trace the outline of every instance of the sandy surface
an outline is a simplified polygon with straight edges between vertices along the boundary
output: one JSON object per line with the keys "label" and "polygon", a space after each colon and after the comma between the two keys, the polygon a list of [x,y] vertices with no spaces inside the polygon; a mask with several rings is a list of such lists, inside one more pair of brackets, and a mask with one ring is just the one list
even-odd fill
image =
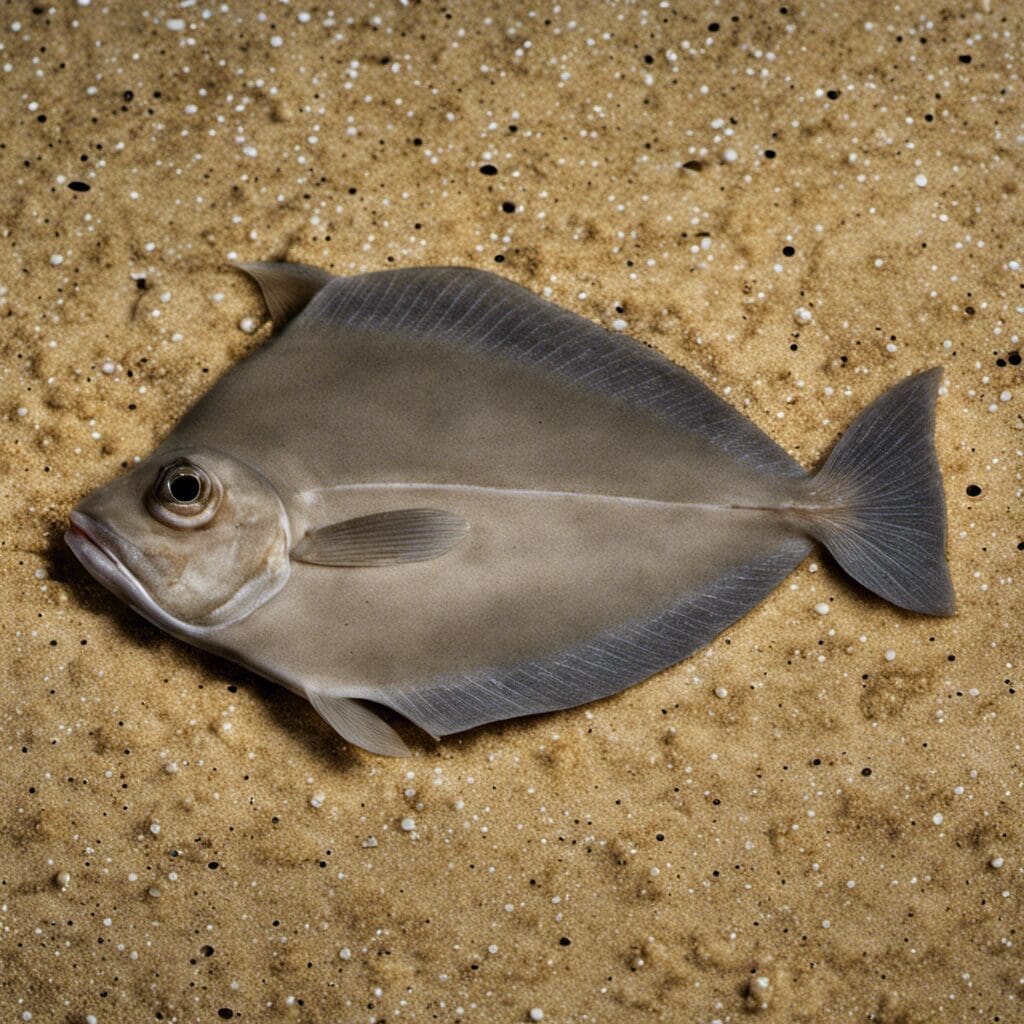
{"label": "sandy surface", "polygon": [[[0,1021],[361,1021],[590,1021],[1007,1021],[1024,1019],[1020,585],[1022,552],[1021,175],[1021,7],[1005,1],[892,9],[873,3],[670,5],[368,4],[353,18],[345,5],[79,3],[5,6],[2,33],[2,438],[0,880]],[[416,756],[389,761],[346,748],[302,701],[157,632],[91,581],[60,541],[70,506],[152,448],[212,380],[270,332],[255,288],[224,265],[232,257],[301,259],[340,272],[450,262],[494,269],[597,321],[627,328],[700,375],[808,465],[816,464],[863,405],[910,370],[945,367],[938,426],[959,614],[951,621],[903,614],[852,587],[821,553],[705,652],[613,700],[432,743],[405,729]]]}

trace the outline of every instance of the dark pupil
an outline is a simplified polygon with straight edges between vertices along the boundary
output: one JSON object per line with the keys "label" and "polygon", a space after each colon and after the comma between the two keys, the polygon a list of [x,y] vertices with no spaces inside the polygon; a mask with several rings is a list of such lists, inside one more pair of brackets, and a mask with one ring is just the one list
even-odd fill
{"label": "dark pupil", "polygon": [[194,501],[199,495],[201,489],[200,480],[193,474],[181,474],[172,479],[169,485],[170,494],[175,501],[181,503],[188,503]]}

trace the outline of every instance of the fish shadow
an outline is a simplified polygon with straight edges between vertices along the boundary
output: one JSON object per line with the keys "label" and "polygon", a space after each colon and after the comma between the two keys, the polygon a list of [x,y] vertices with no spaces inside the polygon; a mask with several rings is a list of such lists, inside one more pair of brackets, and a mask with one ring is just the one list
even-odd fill
{"label": "fish shadow", "polygon": [[[347,770],[356,766],[362,757],[375,756],[352,747],[329,726],[303,698],[228,659],[202,650],[172,636],[150,623],[91,577],[59,536],[51,539],[42,553],[48,564],[48,574],[53,581],[74,590],[76,602],[81,610],[106,620],[116,632],[116,642],[125,648],[163,646],[173,647],[182,664],[204,678],[199,687],[223,686],[232,694],[243,688],[269,709],[273,722],[316,757],[323,771]],[[390,710],[374,705],[374,709],[392,725],[404,726],[405,719]],[[405,738],[415,740],[424,734],[405,725]],[[411,730],[419,736],[408,736]]]}

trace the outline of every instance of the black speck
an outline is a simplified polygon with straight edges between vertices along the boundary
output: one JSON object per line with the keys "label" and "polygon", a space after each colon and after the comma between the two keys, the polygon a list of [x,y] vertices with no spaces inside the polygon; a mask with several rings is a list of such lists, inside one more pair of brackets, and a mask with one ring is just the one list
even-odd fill
{"label": "black speck", "polygon": [[713,22],[708,25],[708,31],[713,33],[719,31],[720,26],[718,22]]}
{"label": "black speck", "polygon": [[972,60],[971,55],[960,55],[958,59],[960,63],[965,64],[970,64]]}
{"label": "black speck", "polygon": [[1007,359],[1010,365],[1020,365],[1021,361],[1021,356],[1020,352],[1015,350],[1009,353]]}
{"label": "black speck", "polygon": [[776,156],[776,150],[768,149],[764,151],[765,158],[770,159],[774,159]]}
{"label": "black speck", "polygon": [[563,947],[571,945],[571,940],[567,937],[564,936],[560,938],[559,943]]}
{"label": "black speck", "polygon": [[232,1009],[225,1007],[221,1007],[223,1008],[218,1009],[218,1015],[221,1019],[228,1020],[232,1019],[234,1017],[234,1013]]}
{"label": "black speck", "polygon": [[872,769],[868,767],[861,768],[861,775],[868,778],[872,773]]}
{"label": "black speck", "polygon": [[498,170],[493,164],[484,164],[479,169],[481,173],[487,176],[492,176],[498,174]]}
{"label": "black speck", "polygon": [[826,94],[829,99],[834,101],[839,98],[840,94],[838,90],[830,89]]}
{"label": "black speck", "polygon": [[787,257],[792,257],[795,253],[795,248],[790,245],[785,245],[782,250],[783,255]]}
{"label": "black speck", "polygon": [[91,186],[85,182],[76,180],[68,183],[68,188],[75,192],[79,192],[82,193],[90,191]]}
{"label": "black speck", "polygon": [[980,495],[982,490],[980,486],[975,484],[971,484],[966,487],[966,492],[968,496],[975,497]]}
{"label": "black speck", "polygon": [[506,213],[510,214],[515,212],[516,206],[514,202],[510,201],[504,201],[501,205],[501,209]]}
{"label": "black speck", "polygon": [[134,97],[134,93],[130,90],[126,90],[123,94],[123,99],[126,101],[131,101]]}

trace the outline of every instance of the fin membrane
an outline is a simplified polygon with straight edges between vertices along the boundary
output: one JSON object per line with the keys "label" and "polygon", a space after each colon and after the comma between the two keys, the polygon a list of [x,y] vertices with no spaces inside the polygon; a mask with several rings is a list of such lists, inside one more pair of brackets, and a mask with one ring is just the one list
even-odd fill
{"label": "fin membrane", "polygon": [[376,754],[390,756],[407,756],[410,752],[401,737],[376,714],[357,701],[347,697],[325,696],[310,692],[309,700],[318,713],[348,742]]}
{"label": "fin membrane", "polygon": [[828,506],[823,511],[809,513],[808,532],[824,543],[843,569],[862,585],[897,606],[925,614],[952,616],[955,609],[955,598],[945,555],[946,521],[944,492],[933,441],[936,395],[943,371],[937,368],[903,380],[867,407],[847,430],[808,487],[815,502]]}
{"label": "fin membrane", "polygon": [[635,620],[597,635],[588,641],[541,658],[369,691],[365,695],[392,708],[436,737],[465,730],[485,723],[576,706],[617,693],[692,654],[764,599],[799,563],[811,549],[813,542],[802,536],[792,536],[768,554],[743,565],[737,565],[697,592],[689,593],[657,615]]}
{"label": "fin membrane", "polygon": [[[693,375],[649,347],[570,312],[493,273],[461,267],[403,268],[332,280],[303,311],[302,326],[342,338],[345,329],[401,336],[408,345],[425,338],[510,360],[611,398],[703,437],[748,465],[792,478],[805,477],[804,469],[750,420]],[[303,336],[296,333],[291,340],[300,344]]]}
{"label": "fin membrane", "polygon": [[425,508],[389,511],[346,520],[309,532],[292,551],[291,557],[299,561],[316,565],[346,567],[372,567],[431,560],[444,554],[457,544],[469,531],[469,524],[464,518],[448,511]]}

